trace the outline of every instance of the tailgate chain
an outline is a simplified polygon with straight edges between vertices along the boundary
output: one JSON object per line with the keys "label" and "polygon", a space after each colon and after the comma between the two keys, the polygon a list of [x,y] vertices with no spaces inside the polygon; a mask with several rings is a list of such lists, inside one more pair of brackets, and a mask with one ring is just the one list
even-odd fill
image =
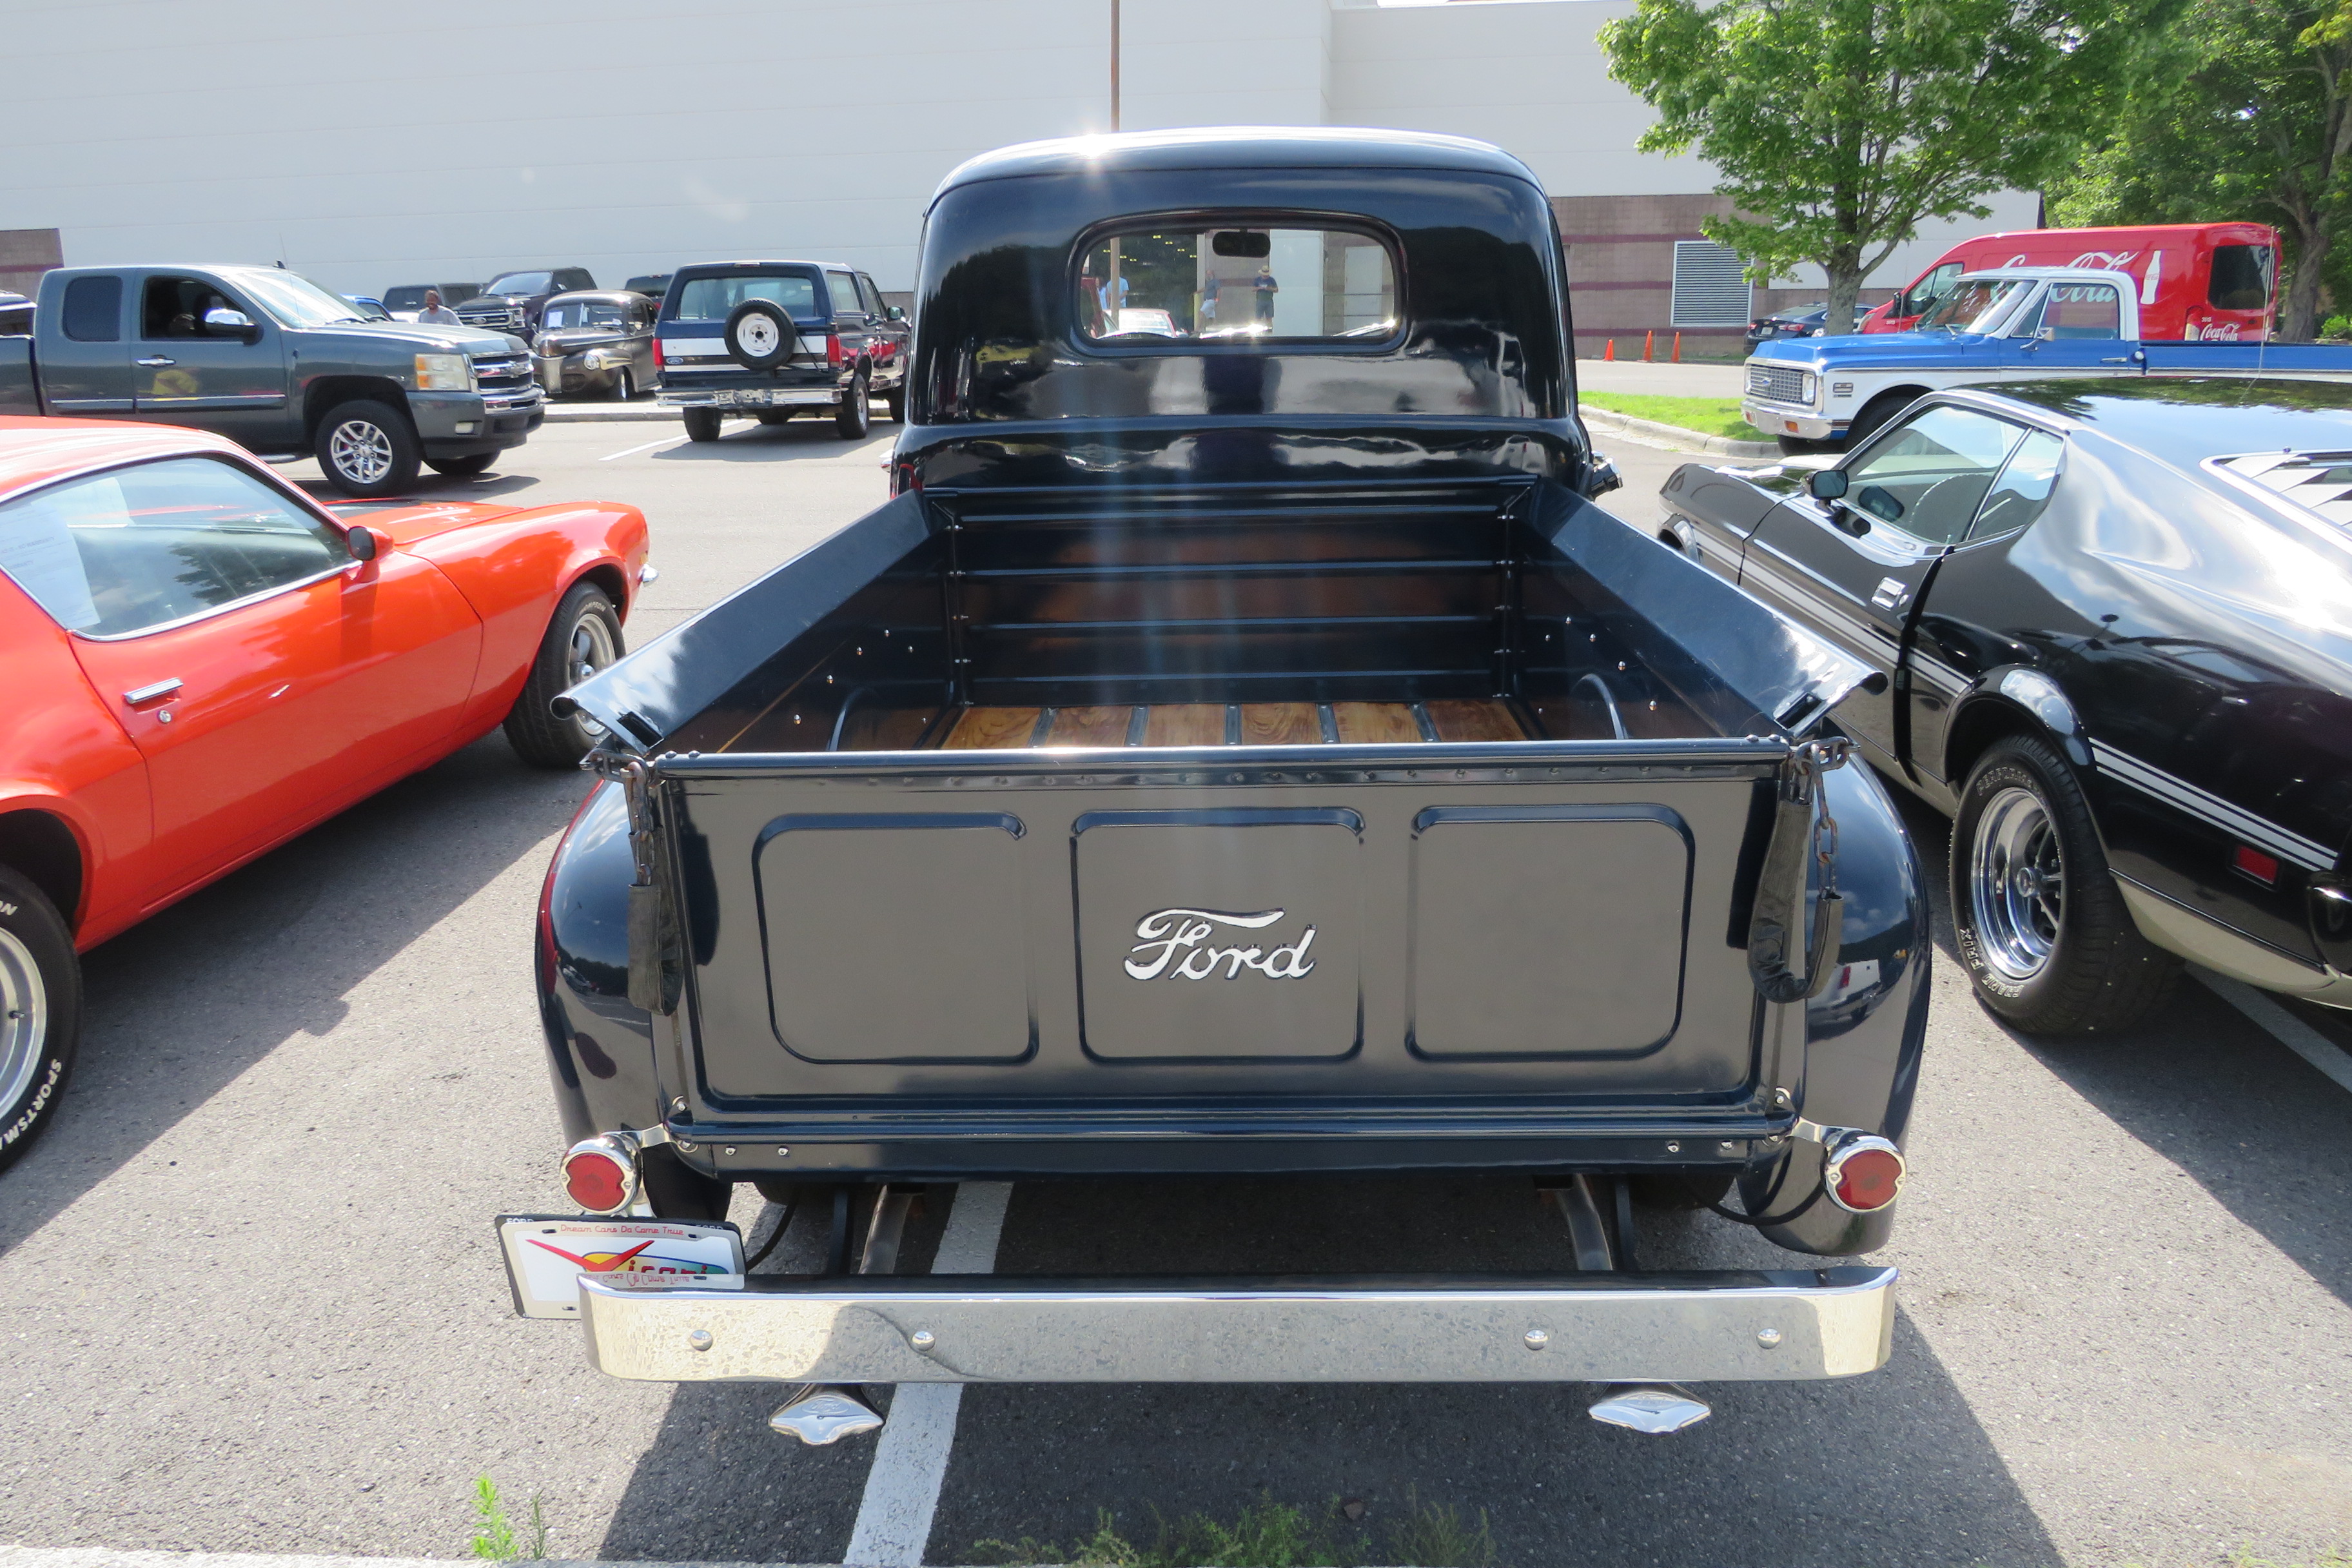
{"label": "tailgate chain", "polygon": [[[1756,893],[1748,946],[1751,975],[1759,993],[1770,1002],[1786,1004],[1808,1000],[1826,988],[1843,938],[1843,900],[1836,885],[1837,824],[1828,806],[1825,773],[1845,764],[1853,743],[1842,737],[1806,742],[1793,747],[1779,775],[1773,829]],[[1809,852],[1819,873],[1819,893],[1812,913],[1809,939],[1798,949],[1807,883],[1806,858]]]}

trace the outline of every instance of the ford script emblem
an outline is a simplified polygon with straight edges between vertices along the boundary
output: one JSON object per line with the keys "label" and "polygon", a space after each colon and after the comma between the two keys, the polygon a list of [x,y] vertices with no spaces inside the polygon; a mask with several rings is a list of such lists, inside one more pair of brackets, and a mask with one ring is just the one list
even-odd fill
{"label": "ford script emblem", "polygon": [[1254,913],[1234,913],[1174,907],[1145,915],[1135,927],[1136,942],[1123,965],[1128,975],[1143,982],[1163,976],[1200,981],[1216,975],[1223,966],[1223,977],[1231,981],[1248,969],[1276,979],[1304,978],[1315,966],[1307,955],[1318,931],[1311,924],[1297,941],[1267,950],[1256,945],[1202,945],[1223,926],[1244,931],[1263,930],[1283,920],[1286,911],[1279,909]]}

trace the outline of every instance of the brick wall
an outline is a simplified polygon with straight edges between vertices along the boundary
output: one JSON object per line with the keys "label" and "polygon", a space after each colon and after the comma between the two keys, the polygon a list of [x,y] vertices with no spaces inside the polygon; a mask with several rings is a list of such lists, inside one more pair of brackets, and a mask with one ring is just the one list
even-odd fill
{"label": "brick wall", "polygon": [[28,295],[35,293],[40,275],[49,269],[63,265],[59,231],[54,228],[0,230],[0,288]]}

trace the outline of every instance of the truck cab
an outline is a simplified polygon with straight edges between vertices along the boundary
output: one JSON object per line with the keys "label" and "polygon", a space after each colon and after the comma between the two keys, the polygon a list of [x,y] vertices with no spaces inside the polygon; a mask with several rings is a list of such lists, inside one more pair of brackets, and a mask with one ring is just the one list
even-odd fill
{"label": "truck cab", "polygon": [[316,456],[330,483],[353,497],[392,496],[408,489],[421,466],[457,475],[483,472],[498,453],[521,446],[544,416],[527,348],[505,333],[364,319],[351,302],[284,268],[228,266],[132,266],[54,269],[43,277],[30,338],[0,340],[0,409],[183,425],[227,437],[262,457]]}

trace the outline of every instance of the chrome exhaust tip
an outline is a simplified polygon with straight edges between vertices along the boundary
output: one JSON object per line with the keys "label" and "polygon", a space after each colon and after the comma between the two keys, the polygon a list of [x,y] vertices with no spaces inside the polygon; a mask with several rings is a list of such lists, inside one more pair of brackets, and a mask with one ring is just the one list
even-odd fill
{"label": "chrome exhaust tip", "polygon": [[811,1446],[827,1446],[847,1436],[880,1429],[887,1418],[856,1394],[845,1388],[812,1385],[778,1409],[768,1420],[772,1428]]}
{"label": "chrome exhaust tip", "polygon": [[1665,1434],[1680,1431],[1709,1417],[1712,1408],[1680,1386],[1667,1384],[1612,1384],[1588,1410],[1594,1420],[1649,1434]]}

